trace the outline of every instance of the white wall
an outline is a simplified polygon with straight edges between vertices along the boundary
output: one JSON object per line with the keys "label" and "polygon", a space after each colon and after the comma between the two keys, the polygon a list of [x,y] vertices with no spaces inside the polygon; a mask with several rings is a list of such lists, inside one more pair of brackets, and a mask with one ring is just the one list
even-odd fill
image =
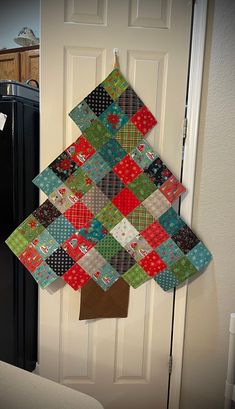
{"label": "white wall", "polygon": [[194,209],[193,222],[192,226],[212,252],[214,259],[207,271],[189,285],[187,313],[181,401],[180,409],[223,409],[223,400],[227,362],[229,316],[231,312],[235,312],[235,3],[231,0],[216,0],[209,2],[208,24],[206,44],[203,91],[201,110]]}
{"label": "white wall", "polygon": [[39,37],[39,26],[40,4],[40,0],[2,0],[0,3],[0,49],[5,48],[13,48],[20,47],[13,40],[17,35],[21,29],[25,26],[32,28],[36,37]]}

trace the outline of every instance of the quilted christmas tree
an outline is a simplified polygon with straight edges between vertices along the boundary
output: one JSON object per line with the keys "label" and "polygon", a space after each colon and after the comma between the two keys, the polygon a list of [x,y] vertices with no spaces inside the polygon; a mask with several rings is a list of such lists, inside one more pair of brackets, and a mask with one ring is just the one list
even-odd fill
{"label": "quilted christmas tree", "polygon": [[118,280],[124,280],[131,286],[135,288],[152,279],[161,286],[163,290],[170,290],[206,267],[211,259],[210,252],[174,209],[172,205],[186,189],[144,138],[157,123],[156,119],[124,78],[119,69],[115,68],[103,82],[99,85],[68,114],[78,126],[82,133],[75,142],[68,147],[32,181],[49,197],[40,206],[21,223],[6,241],[8,245],[42,288],[46,287],[56,280],[63,280],[75,290],[79,290],[90,280],[94,280],[105,292]]}

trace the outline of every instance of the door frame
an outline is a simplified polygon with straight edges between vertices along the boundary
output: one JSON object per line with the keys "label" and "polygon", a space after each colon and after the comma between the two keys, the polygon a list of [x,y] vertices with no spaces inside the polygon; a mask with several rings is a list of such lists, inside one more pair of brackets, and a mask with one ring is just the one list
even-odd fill
{"label": "door frame", "polygon": [[[204,58],[207,18],[207,10],[208,0],[194,0],[192,24],[191,52],[189,66],[188,97],[186,111],[186,120],[187,128],[184,149],[184,153],[182,182],[187,189],[187,193],[181,203],[180,210],[181,215],[189,226],[191,226],[194,200],[194,189],[196,173],[196,163],[200,109],[203,74]],[[175,296],[173,332],[172,361],[172,367],[169,402],[169,409],[179,409],[180,405],[180,399],[183,361],[187,300],[188,282],[180,288],[176,289]]]}

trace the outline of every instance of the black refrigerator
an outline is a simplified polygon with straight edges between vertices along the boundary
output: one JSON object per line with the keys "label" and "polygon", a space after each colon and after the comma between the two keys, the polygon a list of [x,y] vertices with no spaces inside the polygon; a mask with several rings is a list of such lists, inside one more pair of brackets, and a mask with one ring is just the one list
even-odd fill
{"label": "black refrigerator", "polygon": [[39,204],[39,196],[38,189],[33,185],[32,180],[39,172],[39,90],[23,84],[11,81],[0,81],[0,113],[2,117],[6,115],[6,121],[0,132],[0,173],[1,177],[0,234],[0,360],[30,371],[35,368],[37,360],[37,317],[38,295],[37,285],[29,273],[18,260],[5,243],[6,239],[12,232]]}

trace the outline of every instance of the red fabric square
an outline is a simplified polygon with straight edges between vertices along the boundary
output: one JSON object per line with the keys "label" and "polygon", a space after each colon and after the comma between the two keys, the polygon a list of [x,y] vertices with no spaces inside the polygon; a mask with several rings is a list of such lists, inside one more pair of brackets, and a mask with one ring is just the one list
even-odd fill
{"label": "red fabric square", "polygon": [[95,244],[87,240],[82,236],[77,233],[73,233],[70,238],[65,241],[62,245],[62,247],[69,255],[75,261],[79,260],[79,259],[87,253]]}
{"label": "red fabric square", "polygon": [[169,235],[164,228],[160,225],[158,221],[154,221],[153,223],[149,225],[146,229],[141,232],[141,234],[152,247],[155,248],[165,241],[170,237]]}
{"label": "red fabric square", "polygon": [[155,118],[152,114],[147,108],[148,107],[144,106],[132,116],[131,121],[137,128],[141,133],[143,135],[144,135],[152,129],[157,123],[157,122]]}
{"label": "red fabric square", "polygon": [[19,255],[19,259],[26,268],[31,272],[33,272],[43,261],[43,260],[40,255],[36,250],[30,243],[23,252]]}
{"label": "red fabric square", "polygon": [[94,148],[87,140],[82,134],[79,138],[66,149],[67,152],[77,164],[81,166],[81,165],[85,163],[87,159],[91,157],[96,151]]}
{"label": "red fabric square", "polygon": [[137,199],[135,195],[126,187],[113,198],[112,202],[119,210],[124,216],[128,215],[131,211],[135,209],[140,203],[139,199]]}
{"label": "red fabric square", "polygon": [[142,170],[130,156],[131,155],[127,155],[113,167],[113,170],[116,174],[122,181],[123,183],[127,184],[131,182],[134,179],[141,173],[142,173]]}
{"label": "red fabric square", "polygon": [[186,191],[185,187],[182,185],[174,175],[172,175],[168,180],[164,182],[160,188],[160,190],[168,200],[171,203],[173,203],[180,195]]}
{"label": "red fabric square", "polygon": [[70,268],[62,277],[64,281],[65,281],[75,290],[77,290],[84,286],[87,282],[87,281],[91,279],[91,275],[90,277],[78,264],[76,264]]}
{"label": "red fabric square", "polygon": [[87,207],[81,202],[76,202],[75,204],[65,211],[64,215],[71,223],[76,229],[82,228],[87,226],[89,222],[93,217],[93,215]]}
{"label": "red fabric square", "polygon": [[166,268],[166,264],[163,261],[155,251],[153,251],[150,253],[142,259],[141,259],[139,263],[145,271],[149,276],[154,276],[159,273]]}

